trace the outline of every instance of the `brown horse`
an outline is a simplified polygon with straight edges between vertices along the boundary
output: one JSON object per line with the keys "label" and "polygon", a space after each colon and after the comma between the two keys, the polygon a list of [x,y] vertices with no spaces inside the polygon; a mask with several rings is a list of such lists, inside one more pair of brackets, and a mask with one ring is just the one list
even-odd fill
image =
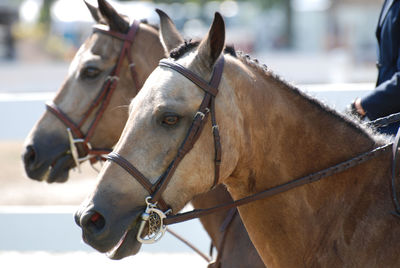
{"label": "brown horse", "polygon": [[[110,75],[116,63],[122,47],[122,41],[100,32],[94,32],[82,45],[71,63],[68,75],[53,101],[72,121],[77,122],[84,117],[85,113],[102,89],[104,83]],[[43,115],[32,129],[25,141],[26,149],[23,158],[26,172],[29,177],[35,180],[51,182],[62,182],[68,179],[69,170],[75,165],[71,156],[69,142],[66,127],[62,121],[48,110]],[[127,61],[124,61],[119,75],[118,85],[90,141],[92,146],[98,148],[111,148],[118,139],[127,117],[127,106],[132,98],[138,91],[131,76]],[[141,22],[131,49],[133,61],[136,65],[137,78],[140,87],[164,54],[163,49],[159,41],[157,29]],[[101,7],[99,12],[93,7],[89,6],[93,16],[100,25],[107,24],[110,30],[116,32],[127,33],[130,24],[115,12],[111,12],[104,1],[99,1]],[[82,132],[86,133],[95,115],[94,111],[81,127]]]}
{"label": "brown horse", "polygon": [[[120,53],[122,41],[114,38],[104,32],[95,32],[82,46],[71,64],[69,75],[54,101],[66,115],[75,121],[82,117],[90,104],[100,92],[104,81],[111,71]],[[68,172],[74,165],[70,154],[65,152],[70,149],[65,125],[48,110],[35,126],[26,141],[27,147],[24,158],[25,166],[27,173],[32,179],[62,182],[68,178]],[[127,104],[138,92],[129,70],[128,63],[125,62],[117,86],[110,103],[102,116],[90,142],[95,148],[109,148],[116,143],[127,118]],[[227,230],[224,247],[219,254],[222,267],[243,266],[252,262],[257,267],[265,267],[250,240],[239,217],[235,217]],[[132,55],[138,75],[138,84],[142,85],[150,72],[157,66],[158,62],[164,55],[164,51],[158,37],[158,31],[145,23],[141,23],[132,47]],[[130,24],[105,1],[99,1],[99,9],[87,4],[96,22],[101,25],[108,25],[111,30],[124,35]],[[227,213],[223,212],[218,214],[202,218],[201,222],[211,237],[213,244],[219,248],[224,233],[219,230],[225,220]],[[231,200],[230,196],[224,187],[217,187],[216,189],[193,200],[194,207],[199,208]],[[86,133],[89,126],[90,120],[82,128]],[[239,252],[245,253],[247,257],[240,257]],[[240,242],[235,241],[239,235]],[[169,21],[169,17],[164,17]]]}
{"label": "brown horse", "polygon": [[[204,80],[209,82],[216,62],[225,61],[218,94],[215,99],[215,110],[221,138],[222,154],[219,183],[224,183],[235,200],[242,198],[331,166],[384,144],[385,140],[302,93],[248,57],[223,54],[225,30],[223,19],[217,14],[208,34],[198,46],[186,45],[174,54],[175,58],[168,61],[173,66],[179,64]],[[375,158],[357,166],[314,183],[298,187],[286,192],[248,204],[239,208],[240,215],[257,250],[268,267],[399,267],[400,220],[391,214],[393,207],[388,180],[390,176],[391,153],[388,149]],[[209,118],[194,145],[177,167],[170,162],[179,159],[186,135],[191,124],[206,118],[204,109],[199,115],[200,104],[206,94],[189,79],[164,64],[154,70],[137,96],[131,103],[129,118],[119,141],[115,147],[115,152],[129,161],[153,184],[160,178],[170,179],[161,197],[176,213],[197,194],[207,191],[214,183],[214,141]],[[139,183],[126,173],[121,167],[110,161],[104,167],[100,173],[99,182],[88,204],[76,213],[76,219],[82,228],[85,241],[100,251],[107,251],[117,244],[122,248],[138,248],[134,238],[142,224],[141,217],[148,194]],[[162,31],[161,36],[168,35],[168,40],[180,39],[175,31]],[[102,221],[93,220],[93,214]],[[176,171],[168,178],[171,169]]]}

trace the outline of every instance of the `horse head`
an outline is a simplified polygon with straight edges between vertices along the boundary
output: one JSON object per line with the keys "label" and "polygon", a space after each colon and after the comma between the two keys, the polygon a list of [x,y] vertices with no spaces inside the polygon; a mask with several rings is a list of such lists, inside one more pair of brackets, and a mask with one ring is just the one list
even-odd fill
{"label": "horse head", "polygon": [[[71,63],[67,77],[50,105],[47,106],[47,110],[35,125],[26,139],[23,157],[26,173],[31,179],[50,182],[65,182],[68,178],[69,170],[84,160],[92,157],[92,152],[97,153],[97,157],[103,152],[112,147],[118,139],[128,115],[127,108],[129,101],[135,96],[145,79],[164,55],[158,36],[158,31],[146,24],[137,24],[137,28],[133,29],[126,17],[118,13],[104,0],[98,0],[98,8],[86,3],[96,23],[93,33],[80,48]],[[130,43],[125,38],[131,38]],[[132,28],[135,32],[131,36]]]}
{"label": "horse head", "polygon": [[[166,187],[157,199],[159,205],[177,212],[196,195],[210,190],[215,183],[214,135],[210,129],[217,130],[218,126],[212,127],[205,114],[207,109],[214,109],[210,107],[199,112],[199,108],[204,101],[205,92],[188,79],[172,69],[159,65],[147,79],[142,89],[131,103],[129,117],[120,139],[111,155],[118,156],[111,159],[124,166],[124,169],[110,161],[106,163],[99,175],[100,180],[94,193],[75,215],[76,222],[82,228],[84,240],[101,252],[109,252],[112,258],[119,258],[137,253],[140,243],[144,241],[141,232],[143,227],[140,218],[146,204],[153,206],[154,197],[161,188]],[[167,60],[174,62],[196,74],[200,80],[209,81],[216,66],[221,64],[223,56],[226,62],[230,61],[229,56],[222,55],[225,44],[225,28],[223,18],[217,12],[207,36],[199,43],[186,43],[166,14],[158,10],[160,17],[160,35],[165,51],[173,57]],[[221,131],[221,136],[230,131],[232,137],[221,140],[222,148],[230,148],[222,152],[222,162],[220,166],[220,178],[226,178],[232,172],[238,159],[238,145],[232,141],[236,137],[235,130],[231,126],[239,125],[240,115],[234,108],[229,84],[224,78],[220,69],[219,91],[215,106],[215,114],[224,115],[217,118]],[[204,129],[191,150],[182,149],[182,144],[190,138],[187,133],[193,128],[193,118],[204,119]],[[180,158],[181,164],[176,166],[178,155],[186,150],[187,155]],[[138,181],[132,179],[128,172],[133,173]],[[168,185],[161,185],[164,180],[169,180]],[[171,169],[176,173],[170,174]],[[118,161],[119,157],[125,160]]]}

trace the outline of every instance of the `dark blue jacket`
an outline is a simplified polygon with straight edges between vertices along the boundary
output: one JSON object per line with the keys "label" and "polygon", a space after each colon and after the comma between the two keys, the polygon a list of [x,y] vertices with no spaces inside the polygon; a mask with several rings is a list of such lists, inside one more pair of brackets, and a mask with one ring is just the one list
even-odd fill
{"label": "dark blue jacket", "polygon": [[[365,111],[368,118],[372,120],[394,113],[400,112],[400,0],[385,0],[380,16],[376,33],[379,47],[378,62],[378,76],[376,88],[373,92],[361,100],[361,104]],[[384,128],[380,129],[380,132],[395,135],[400,123],[396,123]]]}

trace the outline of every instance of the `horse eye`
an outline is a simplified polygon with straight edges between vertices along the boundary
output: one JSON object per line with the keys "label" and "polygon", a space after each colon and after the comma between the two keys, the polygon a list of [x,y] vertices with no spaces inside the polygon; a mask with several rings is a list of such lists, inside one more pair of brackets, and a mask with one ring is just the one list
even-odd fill
{"label": "horse eye", "polygon": [[171,126],[177,124],[179,120],[179,117],[176,115],[168,115],[164,117],[162,121],[162,124]]}
{"label": "horse eye", "polygon": [[87,67],[83,69],[81,73],[82,78],[88,78],[92,79],[97,77],[101,72],[101,70],[95,67]]}

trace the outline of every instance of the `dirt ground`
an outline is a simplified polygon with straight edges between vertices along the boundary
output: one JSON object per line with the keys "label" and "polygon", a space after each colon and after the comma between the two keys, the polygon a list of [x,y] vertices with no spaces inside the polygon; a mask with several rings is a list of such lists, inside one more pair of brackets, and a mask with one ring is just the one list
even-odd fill
{"label": "dirt ground", "polygon": [[96,183],[96,173],[89,164],[84,164],[81,175],[76,171],[71,171],[69,180],[65,183],[53,183],[51,184],[44,182],[33,181],[26,176],[24,172],[21,156],[23,149],[23,141],[0,141],[0,206],[9,205],[21,205],[25,206],[34,205],[78,205],[84,200],[86,196],[90,194]]}

